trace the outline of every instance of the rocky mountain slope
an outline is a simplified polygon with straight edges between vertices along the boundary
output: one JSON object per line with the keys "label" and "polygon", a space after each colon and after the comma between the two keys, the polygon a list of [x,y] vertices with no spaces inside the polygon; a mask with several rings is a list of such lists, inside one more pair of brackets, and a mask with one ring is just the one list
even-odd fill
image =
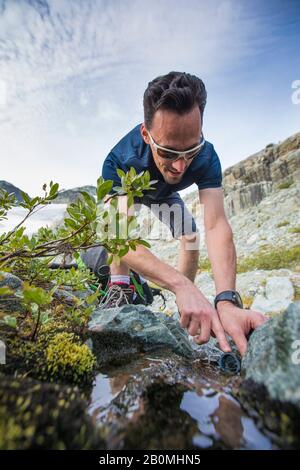
{"label": "rocky mountain slope", "polygon": [[8,192],[9,193],[13,193],[18,201],[20,202],[23,200],[21,190],[12,184],[6,181],[2,180],[0,182],[0,188]]}
{"label": "rocky mountain slope", "polygon": [[84,185],[86,186],[82,186],[64,190],[59,191],[58,197],[55,199],[55,203],[58,204],[68,204],[75,201],[80,195],[80,191],[84,191],[90,193],[88,194],[95,195],[96,193],[96,189],[94,186],[90,185]]}

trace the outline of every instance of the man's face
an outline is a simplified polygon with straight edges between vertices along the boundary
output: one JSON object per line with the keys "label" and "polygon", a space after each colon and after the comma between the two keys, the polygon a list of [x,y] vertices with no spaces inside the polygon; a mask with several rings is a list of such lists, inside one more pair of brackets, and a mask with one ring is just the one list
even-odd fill
{"label": "man's face", "polygon": [[[201,117],[199,107],[195,106],[192,110],[182,116],[173,111],[165,110],[158,110],[154,115],[152,126],[149,130],[154,141],[159,145],[177,151],[184,151],[198,145],[200,141],[202,129]],[[152,155],[156,165],[159,170],[168,184],[176,184],[181,180],[185,172],[191,163],[191,161],[187,162],[182,158],[174,162],[167,161],[159,156],[156,150],[151,144],[150,139],[144,124],[142,124],[141,131],[142,136],[145,142],[151,146]]]}

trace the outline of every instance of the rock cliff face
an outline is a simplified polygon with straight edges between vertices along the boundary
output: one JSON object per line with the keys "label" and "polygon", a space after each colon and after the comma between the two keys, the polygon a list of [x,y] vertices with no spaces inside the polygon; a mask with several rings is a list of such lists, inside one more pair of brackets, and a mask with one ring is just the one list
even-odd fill
{"label": "rock cliff face", "polygon": [[223,184],[225,195],[226,208],[229,215],[234,215],[242,209],[256,205],[266,196],[283,184],[287,185],[300,181],[300,167],[299,163],[300,155],[300,132],[277,144],[269,144],[263,150],[228,168],[223,172]]}

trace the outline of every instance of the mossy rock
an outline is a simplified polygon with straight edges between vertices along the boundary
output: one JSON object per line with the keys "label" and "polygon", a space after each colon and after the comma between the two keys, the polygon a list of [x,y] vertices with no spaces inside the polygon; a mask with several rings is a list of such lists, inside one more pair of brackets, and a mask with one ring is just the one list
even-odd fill
{"label": "mossy rock", "polygon": [[33,341],[20,337],[14,331],[10,331],[6,328],[6,334],[3,336],[4,328],[0,331],[0,336],[6,343],[6,364],[3,368],[4,373],[13,374],[16,370],[20,373],[25,373],[31,377],[42,381],[79,385],[83,388],[92,384],[96,362],[93,354],[90,350],[81,337],[69,331],[65,331],[65,327],[64,323],[57,323],[53,321],[41,327],[37,340]]}
{"label": "mossy rock", "polygon": [[76,388],[49,384],[43,384],[32,379],[14,378],[0,374],[0,450],[33,449],[104,449],[104,443],[99,430],[94,425],[90,416],[86,412],[87,404]]}

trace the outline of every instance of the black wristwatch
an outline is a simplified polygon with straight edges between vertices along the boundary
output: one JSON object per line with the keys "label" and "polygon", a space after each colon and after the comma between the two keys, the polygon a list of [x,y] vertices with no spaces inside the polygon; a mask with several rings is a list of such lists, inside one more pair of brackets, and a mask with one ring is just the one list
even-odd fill
{"label": "black wristwatch", "polygon": [[216,296],[214,300],[214,304],[215,308],[217,307],[217,303],[220,301],[229,301],[236,305],[238,307],[242,309],[243,307],[242,298],[241,300],[240,294],[236,291],[231,290],[227,290],[220,293]]}

